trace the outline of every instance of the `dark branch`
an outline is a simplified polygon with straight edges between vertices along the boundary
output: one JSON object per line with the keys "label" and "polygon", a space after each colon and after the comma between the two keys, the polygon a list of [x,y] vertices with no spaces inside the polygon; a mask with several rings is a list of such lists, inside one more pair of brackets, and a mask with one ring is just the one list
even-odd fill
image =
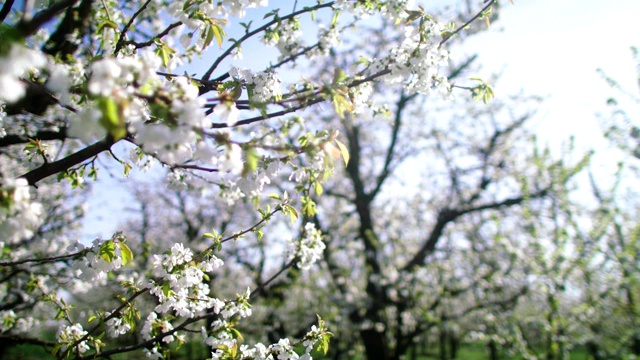
{"label": "dark branch", "polygon": [[112,138],[108,137],[93,144],[67,157],[57,161],[45,164],[21,176],[27,180],[30,185],[34,185],[41,180],[50,176],[66,170],[95,156],[104,151],[109,150],[114,143],[115,143]]}
{"label": "dark branch", "polygon": [[415,95],[406,96],[402,90],[398,103],[392,130],[391,138],[391,142],[388,148],[383,168],[376,180],[376,186],[368,195],[372,200],[378,194],[384,182],[388,177],[390,173],[390,166],[395,154],[395,151],[399,133],[401,127],[404,109],[411,99],[415,98]]}
{"label": "dark branch", "polygon": [[167,35],[175,28],[182,25],[182,22],[178,21],[169,25],[167,28],[157,35],[155,36],[151,39],[145,42],[139,43],[134,41],[130,41],[128,40],[123,42],[123,45],[133,45],[137,49],[150,46],[154,44],[155,44],[155,39],[160,39]]}
{"label": "dark branch", "polygon": [[22,337],[14,335],[0,335],[0,344],[5,344],[5,345],[9,344],[14,345],[26,344],[37,345],[45,347],[52,347],[57,344],[54,342],[50,342],[38,339]]}
{"label": "dark branch", "polygon": [[14,3],[14,0],[7,0],[0,11],[0,23],[4,22],[5,19],[8,14],[9,14]]}
{"label": "dark branch", "polygon": [[38,132],[32,136],[17,135],[13,134],[7,135],[0,139],[0,147],[5,147],[13,145],[18,144],[28,143],[30,139],[49,140],[63,140],[67,139],[66,129],[63,128],[59,131],[52,131],[44,130]]}
{"label": "dark branch", "polygon": [[58,56],[64,61],[76,52],[89,27],[91,19],[91,11],[93,0],[83,0],[77,8],[69,7],[66,11],[65,16],[58,26],[56,30],[49,38],[43,47],[43,51],[48,54],[54,56]]}
{"label": "dark branch", "polygon": [[49,21],[59,13],[69,7],[74,5],[78,0],[63,0],[55,3],[48,8],[41,11],[36,14],[30,21],[26,22],[22,20],[18,23],[17,28],[21,33],[25,37],[32,35],[42,26]]}
{"label": "dark branch", "polygon": [[410,271],[423,264],[425,260],[435,249],[437,243],[442,236],[445,228],[449,223],[454,221],[461,216],[467,214],[487,210],[513,206],[523,203],[527,199],[541,198],[547,195],[550,189],[548,187],[526,196],[522,196],[506,199],[502,201],[461,209],[450,209],[446,208],[439,211],[436,224],[430,233],[426,241],[422,247],[407,264],[403,267],[403,271]]}
{"label": "dark branch", "polygon": [[147,7],[151,1],[152,0],[147,0],[140,9],[134,13],[130,20],[129,21],[124,27],[121,32],[119,39],[116,45],[114,53],[118,54],[124,44],[124,42],[126,38],[126,34],[132,25],[135,20]]}

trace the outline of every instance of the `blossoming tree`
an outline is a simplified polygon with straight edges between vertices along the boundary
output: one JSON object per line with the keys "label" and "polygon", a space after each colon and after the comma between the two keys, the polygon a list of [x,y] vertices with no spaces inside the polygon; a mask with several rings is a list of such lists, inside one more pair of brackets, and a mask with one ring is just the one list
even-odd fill
{"label": "blossoming tree", "polygon": [[[315,208],[312,195],[322,193],[322,184],[340,158],[349,164],[349,152],[335,131],[318,123],[308,125],[298,113],[319,103],[332,103],[335,116],[344,118],[367,102],[372,83],[401,84],[407,93],[438,93],[447,96],[453,90],[442,69],[448,65],[447,42],[478,17],[485,16],[495,1],[485,1],[473,17],[447,26],[410,1],[293,1],[274,6],[263,0],[112,1],[75,0],[7,2],[0,8],[0,120],[2,124],[0,171],[1,288],[1,344],[37,344],[49,349],[57,358],[92,358],[142,350],[151,358],[163,358],[192,331],[200,331],[214,358],[296,358],[295,345],[308,358],[313,347],[326,351],[330,335],[321,319],[297,340],[281,339],[271,345],[243,344],[235,323],[251,314],[252,289],[237,289],[237,295],[226,298],[215,297],[208,279],[225,264],[217,251],[232,241],[251,235],[262,239],[264,226],[277,216],[312,218]],[[74,208],[72,199],[59,196],[70,190],[81,194],[88,179],[96,178],[103,162],[116,163],[125,175],[134,167],[163,167],[177,187],[196,176],[228,204],[251,199],[257,216],[253,222],[222,232],[215,229],[202,235],[202,245],[197,253],[178,242],[154,254],[134,253],[120,233],[107,240],[72,239],[47,232],[46,216],[56,204],[67,211]],[[405,33],[386,54],[366,54],[356,62],[333,67],[330,76],[315,78],[304,71],[309,62],[327,56],[365,17],[388,22]],[[286,267],[310,268],[324,248],[319,231],[312,223],[301,225],[300,236],[291,244]],[[70,301],[76,294],[116,283],[112,301],[86,312],[75,312]],[[245,69],[233,65],[255,38],[279,53],[259,68]],[[264,193],[265,186],[280,173],[296,184],[292,192]],[[126,271],[139,261],[147,261],[152,269],[144,272]],[[58,330],[53,339],[38,330],[53,322]],[[471,87],[473,93],[491,96],[485,84]],[[283,73],[297,67],[297,80],[285,79]],[[125,345],[117,341],[118,336],[135,333]],[[209,60],[204,66],[188,66],[205,57]],[[138,302],[155,304],[149,309],[139,309]],[[118,154],[119,148],[131,152],[129,159]]]}

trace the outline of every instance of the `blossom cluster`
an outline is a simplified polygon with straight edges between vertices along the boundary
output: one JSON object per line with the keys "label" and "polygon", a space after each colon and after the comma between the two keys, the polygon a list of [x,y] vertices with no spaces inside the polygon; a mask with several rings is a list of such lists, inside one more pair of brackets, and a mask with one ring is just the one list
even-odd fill
{"label": "blossom cluster", "polygon": [[339,31],[337,26],[331,26],[327,29],[323,24],[320,24],[318,28],[318,45],[317,50],[311,52],[310,56],[318,56],[325,55],[329,54],[330,50],[336,47],[342,43]]}
{"label": "blossom cluster", "polygon": [[245,177],[239,180],[237,184],[242,193],[251,198],[259,195],[263,193],[265,186],[271,183],[271,179],[276,177],[280,171],[280,162],[276,160],[270,162],[264,167],[259,168],[255,173],[250,176]]}
{"label": "blossom cluster", "polygon": [[411,9],[415,8],[415,0],[390,0],[382,2],[378,5],[379,8],[368,6],[363,6],[359,1],[343,0],[336,0],[334,5],[338,8],[349,10],[350,13],[361,16],[369,16],[377,12],[381,14],[382,16],[395,22],[401,21],[407,17],[406,9]]}
{"label": "blossom cluster", "polygon": [[7,54],[0,54],[0,102],[12,103],[16,102],[26,95],[26,83],[21,80],[21,78],[29,78],[28,72],[42,68],[46,65],[46,58],[38,51],[32,50],[18,44],[12,44]]}
{"label": "blossom cluster", "polygon": [[[93,286],[106,284],[109,274],[110,273],[123,267],[126,261],[123,257],[122,250],[117,240],[111,239],[107,240],[95,239],[90,247],[85,247],[82,243],[77,242],[69,246],[68,250],[74,252],[85,252],[84,256],[72,263],[79,280],[83,281]],[[88,291],[91,286],[78,286],[76,290],[81,290]]]}
{"label": "blossom cluster", "polygon": [[205,338],[205,343],[213,349],[211,359],[215,360],[228,358],[226,352],[229,349],[239,348],[237,359],[248,360],[271,360],[275,359],[282,360],[312,360],[311,353],[315,345],[322,340],[325,330],[314,325],[301,342],[305,349],[304,354],[300,355],[293,349],[296,344],[291,342],[288,338],[281,339],[276,343],[266,346],[260,342],[250,347],[245,344],[238,346],[238,342],[237,338],[233,336],[232,331],[233,327],[227,321],[221,320],[216,320],[212,325],[209,334],[203,326],[202,333]]}
{"label": "blossom cluster", "polygon": [[[131,330],[131,325],[118,316],[114,316],[107,320],[105,324],[106,324],[106,328],[109,335],[113,338],[120,336],[125,334]],[[107,317],[111,313],[106,313]]]}
{"label": "blossom cluster", "polygon": [[271,28],[267,29],[261,39],[264,44],[277,47],[281,54],[281,59],[287,56],[292,55],[299,51],[302,47],[301,39],[303,34],[300,28],[300,23],[296,17],[279,23],[276,28]]}
{"label": "blossom cluster", "polygon": [[9,332],[10,331],[15,334],[20,334],[27,333],[32,330],[35,325],[40,322],[38,320],[30,316],[26,317],[18,317],[13,310],[2,310],[0,313],[0,334]]}
{"label": "blossom cluster", "polygon": [[257,103],[265,103],[273,100],[278,101],[282,95],[280,87],[281,80],[276,72],[257,72],[255,73],[247,69],[239,69],[235,67],[232,67],[229,73],[234,79],[242,81],[247,87],[250,100]]}
{"label": "blossom cluster", "polygon": [[85,330],[84,330],[81,324],[76,323],[71,325],[61,327],[57,334],[57,342],[61,345],[60,349],[64,352],[73,349],[72,351],[76,351],[80,354],[84,353],[90,349],[87,339],[80,342],[77,342],[89,333]]}
{"label": "blossom cluster", "polygon": [[33,235],[33,232],[41,222],[42,208],[41,204],[31,200],[30,192],[27,181],[22,178],[15,179],[5,178],[0,181],[0,248],[5,244],[12,244],[29,237]]}
{"label": "blossom cluster", "polygon": [[[141,331],[142,335],[145,340],[149,340],[155,337],[173,330],[174,329],[171,323],[165,319],[159,318],[157,313],[151,312],[146,319],[146,320]],[[146,356],[150,359],[160,359],[164,358],[161,346],[157,343],[149,349],[145,349]],[[176,340],[183,340],[183,336],[175,332],[173,333],[162,337],[160,341],[168,345]]]}
{"label": "blossom cluster", "polygon": [[322,257],[322,254],[326,246],[322,241],[322,235],[320,231],[315,228],[315,224],[311,223],[307,223],[304,228],[304,233],[302,238],[289,241],[288,246],[289,260],[297,259],[297,266],[304,270],[310,269],[313,264]]}
{"label": "blossom cluster", "polygon": [[440,46],[444,25],[434,20],[430,20],[419,26],[410,25],[406,26],[403,43],[392,49],[387,57],[374,61],[371,68],[375,72],[385,69],[390,70],[390,74],[384,77],[384,81],[391,84],[403,84],[409,93],[416,93],[428,94],[434,91],[448,97],[451,91],[451,87],[446,77],[440,74],[439,69],[448,66],[449,52]]}
{"label": "blossom cluster", "polygon": [[153,256],[152,264],[153,264],[155,280],[150,280],[151,293],[157,297],[159,302],[154,311],[160,313],[165,313],[171,310],[175,311],[179,316],[194,317],[200,310],[213,309],[216,314],[225,308],[224,301],[209,296],[210,290],[208,285],[204,282],[205,272],[210,272],[222,266],[224,262],[214,255],[210,255],[204,260],[196,264],[192,263],[193,257],[192,251],[178,242],[165,254]]}

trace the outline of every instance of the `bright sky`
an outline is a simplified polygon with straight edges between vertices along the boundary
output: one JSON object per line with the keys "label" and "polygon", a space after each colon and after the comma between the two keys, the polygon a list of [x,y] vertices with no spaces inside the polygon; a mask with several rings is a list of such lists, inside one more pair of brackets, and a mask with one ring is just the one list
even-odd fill
{"label": "bright sky", "polygon": [[574,134],[579,145],[585,148],[604,144],[595,140],[601,138],[601,128],[597,121],[595,112],[606,112],[605,105],[606,99],[613,93],[596,70],[600,67],[609,76],[617,80],[626,89],[637,92],[635,65],[632,60],[630,46],[640,46],[637,15],[640,14],[640,0],[626,0],[598,1],[592,0],[514,0],[514,6],[505,1],[500,18],[489,31],[469,40],[464,49],[469,53],[478,53],[488,75],[493,72],[502,72],[501,80],[496,85],[497,94],[515,93],[521,90],[526,94],[534,94],[548,97],[539,110],[540,137],[546,136],[552,144]]}
{"label": "bright sky", "polygon": [[[613,94],[596,70],[601,67],[607,75],[619,81],[623,87],[631,91],[637,91],[636,72],[629,48],[633,45],[640,46],[639,30],[637,17],[640,12],[640,0],[514,0],[514,6],[503,0],[503,8],[499,20],[492,25],[490,30],[469,39],[461,50],[468,54],[478,53],[484,66],[482,77],[488,80],[493,72],[502,72],[502,77],[495,85],[497,96],[513,94],[522,91],[526,94],[546,96],[546,100],[541,106],[536,120],[540,136],[554,148],[572,134],[576,135],[577,145],[582,149],[596,148],[603,149],[610,147],[602,138],[602,131],[595,115],[597,112],[606,113],[605,103],[607,98]],[[86,220],[85,241],[89,241],[96,236],[109,237],[117,228],[117,218],[124,218],[124,213],[111,207],[115,203],[126,204],[128,197],[112,179],[96,184],[96,201],[90,204],[89,215]]]}

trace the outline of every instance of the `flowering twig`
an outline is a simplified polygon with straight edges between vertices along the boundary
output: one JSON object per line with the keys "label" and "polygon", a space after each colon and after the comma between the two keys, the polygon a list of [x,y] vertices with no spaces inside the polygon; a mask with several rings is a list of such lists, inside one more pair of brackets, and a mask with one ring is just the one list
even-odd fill
{"label": "flowering twig", "polygon": [[33,186],[41,180],[50,176],[66,170],[86,160],[96,156],[102,152],[108,150],[115,142],[111,137],[107,137],[93,144],[82,149],[77,152],[57,161],[45,164],[18,177],[25,178],[29,184]]}
{"label": "flowering twig", "polygon": [[152,0],[147,0],[132,16],[128,23],[125,25],[120,34],[120,36],[115,48],[114,55],[117,55],[123,46],[125,42],[126,36],[126,34],[137,17],[145,10]]}
{"label": "flowering twig", "polygon": [[211,66],[205,73],[202,79],[205,81],[209,80],[213,72],[224,59],[231,54],[231,52],[243,42],[257,34],[263,32],[271,26],[299,15],[305,13],[327,7],[331,7],[334,3],[333,1],[327,3],[321,4],[311,7],[307,7],[301,10],[292,13],[282,17],[277,16],[271,21],[258,28],[253,31],[247,33],[226,50],[221,56],[217,58]]}
{"label": "flowering twig", "polygon": [[171,30],[183,24],[179,21],[169,25],[167,28],[160,33],[155,36],[151,39],[145,42],[138,43],[138,42],[131,40],[127,40],[123,41],[123,45],[134,45],[136,49],[140,49],[141,48],[150,46],[154,44],[156,39],[160,39],[169,34]]}
{"label": "flowering twig", "polygon": [[295,258],[285,265],[277,272],[267,280],[251,292],[250,299],[252,299],[256,297],[264,292],[267,285],[268,285],[278,277],[285,271],[292,267],[297,261],[297,259]]}
{"label": "flowering twig", "polygon": [[34,259],[36,258],[7,262],[0,262],[0,266],[15,266],[23,264],[30,263],[40,264],[65,260],[71,259],[85,254],[89,250],[85,249],[75,253],[53,257]]}
{"label": "flowering twig", "polygon": [[439,46],[441,46],[451,38],[457,34],[477,19],[487,10],[492,6],[495,1],[496,0],[490,0],[486,6],[473,17],[462,25],[454,30],[453,32],[449,33],[445,36],[443,38],[439,44]]}

